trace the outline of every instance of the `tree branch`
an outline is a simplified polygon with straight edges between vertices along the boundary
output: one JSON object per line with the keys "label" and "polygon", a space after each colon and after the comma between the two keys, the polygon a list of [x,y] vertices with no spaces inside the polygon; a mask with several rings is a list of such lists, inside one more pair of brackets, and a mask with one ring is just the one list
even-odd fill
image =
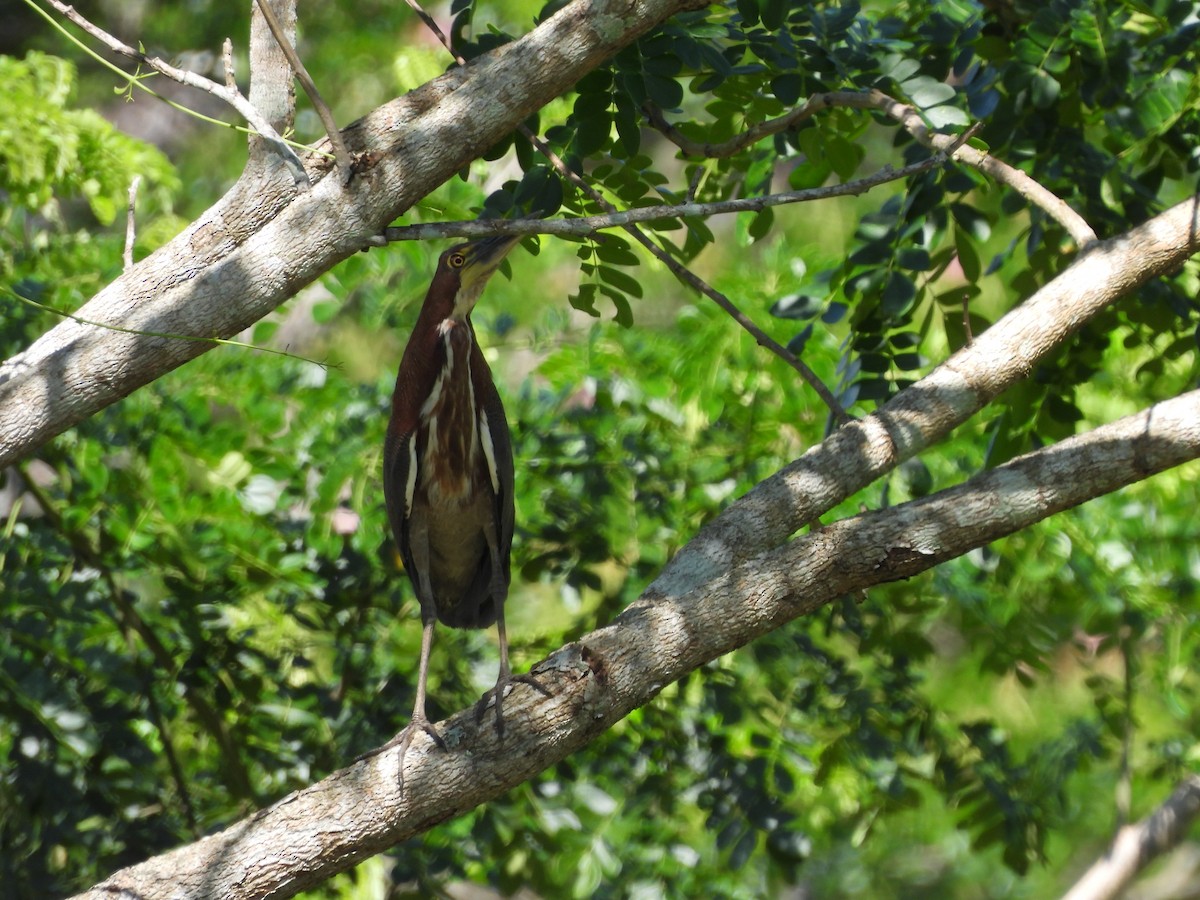
{"label": "tree branch", "polygon": [[[236,86],[221,85],[195,73],[177,68],[156,57],[152,57],[126,44],[86,19],[71,6],[58,0],[47,1],[66,18],[116,53],[130,58],[172,80],[213,95],[235,109],[259,135],[271,145],[287,165],[297,184],[308,184],[308,175],[298,157],[266,119],[240,92]],[[134,79],[131,83],[145,89],[139,80]]]}
{"label": "tree branch", "polygon": [[1200,250],[1200,194],[1177,205],[1120,236],[1091,246],[1064,272],[919,381],[869,415],[856,420],[733,503],[704,528],[695,539],[705,548],[687,568],[670,562],[650,590],[667,597],[686,593],[713,573],[773,547],[891,469],[940,440],[1009,387],[1026,377],[1038,362],[1105,307],[1154,278],[1174,270]]}
{"label": "tree branch", "polygon": [[[449,752],[438,751],[423,732],[406,755],[406,791],[397,793],[397,754],[391,750],[351,766],[206,839],[114,874],[82,897],[107,898],[121,891],[148,900],[160,897],[288,897],[506,791],[569,755],[692,670],[852,591],[911,576],[1057,513],[1200,455],[1200,394],[1199,390],[1015,460],[930,497],[836,522],[708,578],[685,595],[664,599],[649,590],[610,624],[555,652],[533,669],[552,696],[518,688],[508,699],[506,738],[476,722],[473,707],[437,725]],[[674,560],[682,566],[705,549],[693,541]]]}
{"label": "tree branch", "polygon": [[661,110],[649,102],[642,108],[651,125],[689,156],[720,158],[730,156],[765,138],[790,129],[819,112],[834,107],[842,107],[878,110],[900,123],[917,141],[929,148],[943,152],[956,161],[980,170],[995,180],[1008,185],[1060,223],[1081,249],[1098,239],[1090,225],[1063,201],[1025,173],[988,154],[959,141],[953,136],[931,132],[917,109],[876,90],[863,92],[830,92],[813,96],[806,103],[783,116],[759,123],[725,142],[714,144],[691,140],[667,120]]}
{"label": "tree branch", "polygon": [[344,178],[348,178],[351,172],[352,161],[330,109],[323,99],[317,87],[271,8],[269,0],[257,0],[257,5],[269,29],[308,96],[321,120],[334,151],[338,167]]}
{"label": "tree branch", "polygon": [[141,179],[141,175],[137,174],[131,180],[128,192],[127,217],[124,254],[123,258],[124,268],[129,269],[134,265],[133,255],[134,246],[136,235],[136,200]]}
{"label": "tree branch", "polygon": [[722,201],[669,204],[633,208],[604,214],[565,219],[480,219],[395,226],[386,228],[384,234],[387,241],[427,240],[460,237],[468,238],[501,235],[548,234],[558,236],[587,236],[602,230],[643,222],[690,217],[703,217],[744,212],[759,212],[770,207],[864,193],[877,186],[909,177],[934,167],[942,161],[940,155],[896,169],[886,167],[869,176],[840,184]]}
{"label": "tree branch", "polygon": [[1138,874],[1156,858],[1175,848],[1186,835],[1189,828],[1200,814],[1200,775],[1190,775],[1182,781],[1170,797],[1149,816],[1135,824],[1121,827],[1109,851],[1091,867],[1064,896],[1063,900],[1109,900],[1120,896]]}

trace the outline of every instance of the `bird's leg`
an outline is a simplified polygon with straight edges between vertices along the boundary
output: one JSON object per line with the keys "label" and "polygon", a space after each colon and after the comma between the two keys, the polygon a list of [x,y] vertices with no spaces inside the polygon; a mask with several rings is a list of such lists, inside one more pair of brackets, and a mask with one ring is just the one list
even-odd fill
{"label": "bird's leg", "polygon": [[435,616],[431,614],[424,617],[416,699],[410,721],[406,727],[385,744],[356,758],[356,762],[399,747],[397,766],[399,791],[403,793],[404,782],[403,767],[405,755],[418,729],[425,731],[442,751],[446,750],[446,744],[428,719],[425,710],[426,686],[435,620]]}
{"label": "bird's leg", "polygon": [[508,586],[505,582],[500,568],[498,547],[493,526],[487,525],[484,529],[492,556],[492,571],[493,575],[492,594],[497,612],[497,624],[500,652],[500,662],[498,678],[494,688],[485,693],[476,706],[476,723],[481,723],[491,697],[495,696],[496,731],[498,736],[503,737],[504,727],[502,705],[506,687],[513,682],[522,682],[530,685],[546,696],[551,696],[551,692],[531,674],[512,676],[509,662],[508,645],[504,617],[504,602],[507,596]]}
{"label": "bird's leg", "polygon": [[427,733],[441,750],[446,750],[445,743],[427,717],[425,709],[427,677],[436,617],[434,598],[428,576],[428,533],[422,518],[417,517],[413,522],[410,532],[416,577],[414,583],[421,609],[423,627],[416,697],[410,722],[404,729],[382,746],[358,757],[356,762],[399,746],[398,765],[398,789],[403,793],[403,764],[406,753],[418,728]]}
{"label": "bird's leg", "polygon": [[533,674],[512,675],[508,657],[508,646],[502,604],[498,609],[497,625],[500,648],[500,669],[495,687],[487,692],[476,705],[476,723],[481,723],[490,699],[494,694],[495,699],[496,729],[497,734],[502,737],[504,732],[504,723],[502,711],[502,703],[507,686],[514,682],[523,682],[533,687],[545,696],[551,696],[551,692]]}

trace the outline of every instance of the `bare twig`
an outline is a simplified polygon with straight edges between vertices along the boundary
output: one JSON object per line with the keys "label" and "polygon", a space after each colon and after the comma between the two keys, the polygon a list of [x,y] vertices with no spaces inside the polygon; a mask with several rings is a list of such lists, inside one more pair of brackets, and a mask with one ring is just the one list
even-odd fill
{"label": "bare twig", "polygon": [[12,291],[6,291],[11,298],[37,309],[81,324],[114,332],[200,343],[208,343],[242,348],[285,357],[312,364],[325,369],[341,367],[339,363],[327,363],[282,349],[261,346],[237,340],[140,329],[132,329],[91,320],[72,313],[66,312],[23,296]]}
{"label": "bare twig", "polygon": [[465,59],[455,51],[450,40],[430,14],[424,10],[417,0],[406,0],[407,4],[421,20],[426,27],[451,54],[460,65],[465,65]]}
{"label": "bare twig", "polygon": [[[725,295],[715,289],[660,247],[639,228],[632,217],[619,221],[623,216],[631,216],[632,211],[622,213],[577,173],[572,170],[542,141],[527,126],[521,125],[518,130],[551,164],[561,176],[571,182],[614,218],[609,227],[621,227],[663,264],[682,282],[715,302],[733,318],[741,327],[753,336],[758,344],[769,350],[794,369],[828,406],[839,425],[851,420],[834,395],[810,367],[767,334],[747,316]],[[461,66],[466,62],[454,49],[449,39],[432,18],[419,4],[418,0],[405,0]]]}
{"label": "bare twig", "polygon": [[780,117],[760,122],[738,135],[719,143],[695,141],[689,138],[665,118],[662,110],[649,101],[644,103],[643,112],[652,127],[661,133],[682,150],[687,156],[710,158],[724,158],[732,156],[763,139],[788,130],[817,113],[834,105],[828,101],[832,94],[815,95],[801,106]]}
{"label": "bare twig", "polygon": [[137,195],[142,175],[138,174],[132,178],[128,193],[128,201],[126,231],[124,253],[124,268],[128,271],[134,264],[133,253],[136,231],[135,213]]}
{"label": "bare twig", "polygon": [[[115,37],[87,20],[72,7],[58,0],[47,0],[63,16],[113,51],[136,61],[172,80],[211,94],[234,108],[258,134],[270,143],[283,159],[298,184],[309,185],[308,176],[300,159],[270,124],[237,89],[223,86],[195,73],[172,66],[157,57],[153,57],[125,44]],[[149,91],[137,78],[130,83]]]}
{"label": "bare twig", "polygon": [[1200,813],[1200,775],[1193,774],[1183,780],[1168,799],[1149,816],[1135,824],[1122,827],[1118,832],[1109,851],[1092,865],[1089,869],[1064,896],[1063,900],[1107,900],[1120,896],[1136,875],[1152,861],[1178,845]]}
{"label": "bare twig", "polygon": [[258,6],[272,34],[291,65],[294,72],[313,105],[328,135],[339,168],[344,178],[349,177],[352,161],[330,109],[321,96],[319,91],[300,58],[284,33],[283,29],[270,7],[268,0],[258,0]]}
{"label": "bare twig", "polygon": [[424,240],[452,237],[473,237],[499,235],[548,234],[558,236],[586,236],[601,230],[642,222],[690,217],[705,218],[717,215],[744,212],[759,212],[768,207],[863,193],[881,184],[903,179],[938,165],[942,158],[934,156],[899,169],[885,168],[867,177],[840,184],[760,196],[702,203],[692,202],[635,208],[597,215],[568,219],[498,219],[429,223],[388,227],[384,233],[387,241]]}
{"label": "bare twig", "polygon": [[764,138],[789,129],[820,111],[835,107],[843,107],[878,110],[900,123],[917,141],[928,147],[945,153],[959,163],[976,168],[995,180],[1008,185],[1032,204],[1040,208],[1062,225],[1080,249],[1097,240],[1096,234],[1087,222],[1066,203],[1025,173],[984,152],[958,141],[958,145],[951,153],[956,137],[931,132],[917,109],[874,89],[863,92],[830,92],[813,96],[803,105],[783,116],[760,123],[728,141],[712,144],[691,140],[667,120],[661,111],[651,104],[645,106],[644,111],[651,125],[689,156],[722,157],[731,155]]}

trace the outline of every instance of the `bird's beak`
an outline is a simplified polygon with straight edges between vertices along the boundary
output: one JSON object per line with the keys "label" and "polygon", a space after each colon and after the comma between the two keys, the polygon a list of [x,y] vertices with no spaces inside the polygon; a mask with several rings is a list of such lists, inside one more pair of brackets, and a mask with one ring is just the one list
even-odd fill
{"label": "bird's beak", "polygon": [[499,236],[472,241],[461,250],[466,258],[461,277],[461,290],[464,298],[472,306],[486,284],[509,252],[520,240],[520,236]]}
{"label": "bird's beak", "polygon": [[521,240],[520,236],[501,235],[496,237],[480,239],[470,243],[467,252],[469,268],[473,269],[477,268],[490,274],[516,245]]}

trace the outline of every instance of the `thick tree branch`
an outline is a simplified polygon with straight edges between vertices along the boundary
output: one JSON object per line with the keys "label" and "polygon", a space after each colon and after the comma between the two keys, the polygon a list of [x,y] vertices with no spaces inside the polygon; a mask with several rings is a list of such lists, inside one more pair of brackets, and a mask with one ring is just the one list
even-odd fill
{"label": "thick tree branch", "polygon": [[[252,106],[263,114],[277,131],[287,133],[293,129],[295,117],[295,80],[291,66],[282,47],[271,30],[260,8],[255,3],[251,9],[249,52],[250,76],[249,98]],[[270,143],[255,135],[251,135],[248,145],[247,173],[253,173],[258,169],[269,171],[274,162]],[[286,41],[295,42],[297,25],[296,0],[269,0]],[[229,66],[226,71],[227,82],[233,81],[231,42],[227,39],[225,43],[230,45],[226,59]],[[235,188],[225,199],[238,198],[239,194]],[[298,186],[302,189],[308,184],[307,180]]]}
{"label": "thick tree branch", "polygon": [[695,540],[704,550],[685,561],[671,561],[650,590],[668,597],[684,593],[738,561],[770,549],[882,475],[943,438],[1006,389],[1027,376],[1044,357],[1101,310],[1152,279],[1175,270],[1200,250],[1200,196],[1191,198],[1120,236],[1091,246],[1068,269],[919,381],[868,416],[858,419],[732,504],[700,532]]}
{"label": "thick tree branch", "polygon": [[916,108],[901,102],[877,90],[861,92],[830,92],[813,96],[807,102],[783,116],[756,124],[741,134],[717,144],[691,140],[667,120],[661,110],[649,103],[644,106],[644,111],[651,125],[689,156],[718,158],[730,156],[765,138],[790,129],[821,111],[836,107],[878,110],[897,121],[919,142],[928,148],[947,153],[955,161],[980,170],[995,180],[1008,185],[1060,223],[1081,249],[1098,239],[1089,224],[1062,200],[1022,171],[957,140],[954,136],[931,132]]}
{"label": "thick tree branch", "polygon": [[[489,53],[381,107],[342,132],[350,151],[360,154],[360,170],[348,186],[339,179],[324,179],[302,195],[270,174],[250,170],[233,190],[182,234],[115,280],[79,310],[80,318],[137,331],[226,338],[248,327],[337,263],[360,250],[389,223],[521,123],[529,115],[629,42],[676,12],[704,5],[696,0],[574,0],[520,40]],[[0,365],[0,468],[28,454],[46,440],[210,348],[201,342],[114,332],[72,321],[61,323],[21,353]],[[315,158],[314,169],[328,168],[328,161]]]}
{"label": "thick tree branch", "polygon": [[1193,822],[1200,816],[1200,775],[1192,775],[1184,779],[1168,799],[1149,816],[1135,824],[1121,827],[1108,853],[1096,862],[1064,896],[1063,900],[1109,900],[1120,896],[1138,874],[1155,859],[1176,847],[1186,835]]}
{"label": "thick tree branch", "polygon": [[[437,751],[428,737],[419,734],[406,757],[405,792],[395,791],[397,754],[392,750],[337,772],[216,835],[115,874],[83,896],[107,899],[121,892],[147,900],[159,897],[283,898],[316,884],[360,861],[497,796],[569,755],[691,670],[849,592],[909,577],[1071,507],[1200,456],[1200,392],[1193,392],[984,473],[955,488],[907,504],[842,520],[712,576],[686,594],[665,599],[648,591],[612,623],[555,652],[533,669],[553,696],[518,687],[506,703],[507,737],[499,740],[489,722],[479,726],[472,708],[438,725],[449,751]],[[704,552],[693,543],[683,549],[676,560]]]}

